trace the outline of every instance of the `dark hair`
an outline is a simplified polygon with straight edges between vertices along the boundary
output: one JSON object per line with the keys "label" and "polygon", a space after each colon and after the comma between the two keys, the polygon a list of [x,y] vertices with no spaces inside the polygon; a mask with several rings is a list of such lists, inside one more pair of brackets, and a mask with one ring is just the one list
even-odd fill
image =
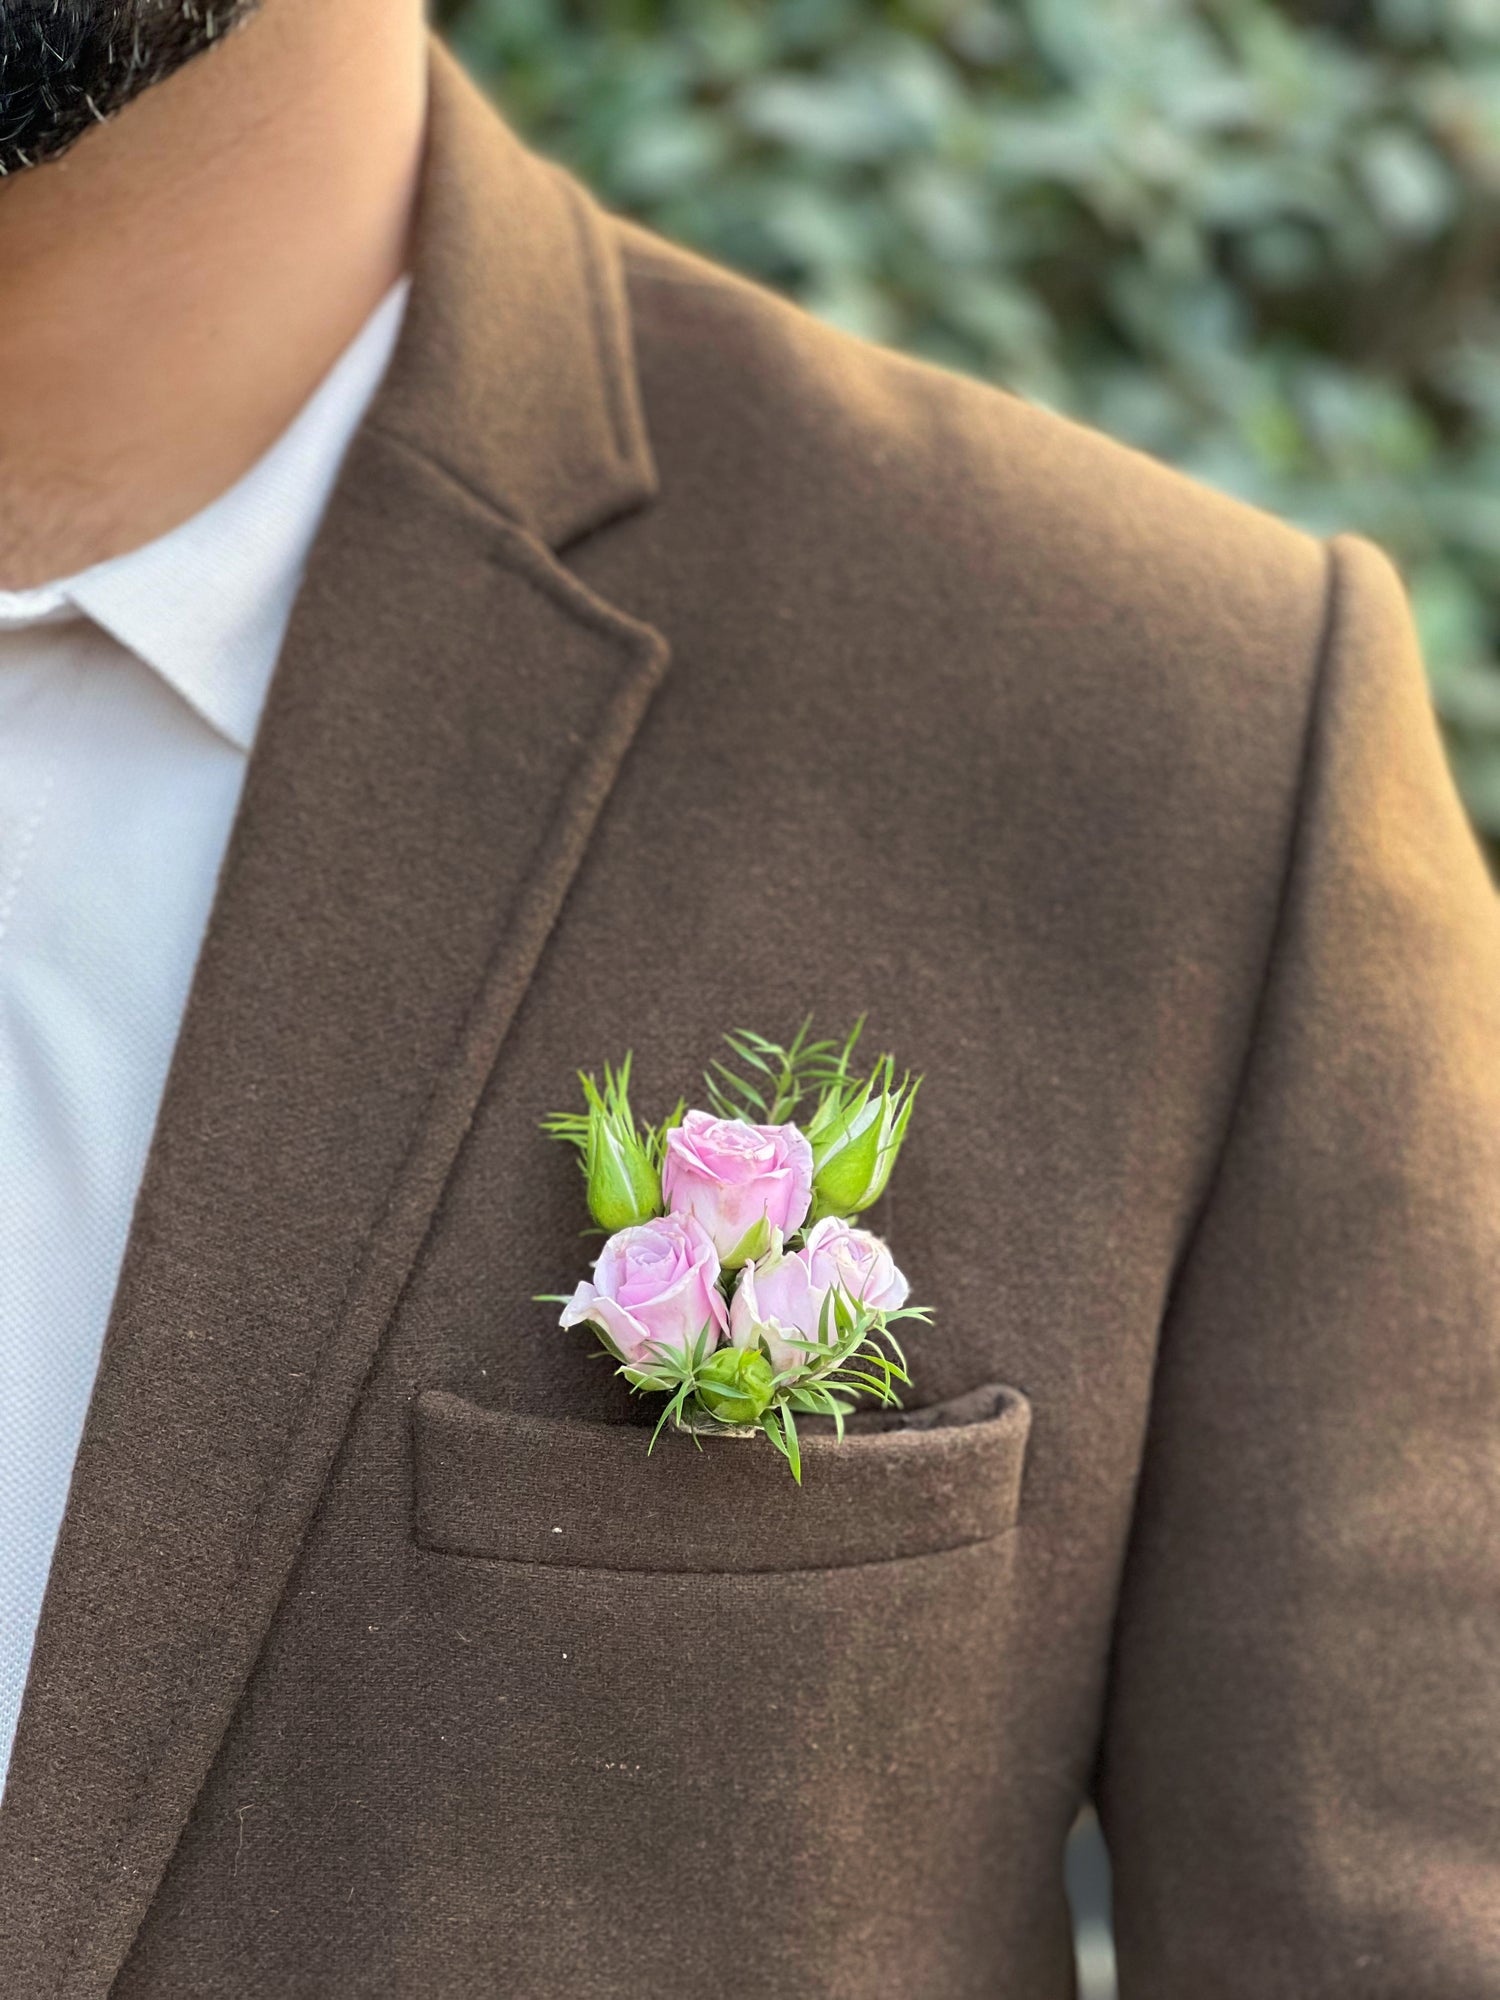
{"label": "dark hair", "polygon": [[257,6],[259,0],[0,0],[0,176],[55,158],[95,123],[105,121],[139,94],[218,41]]}

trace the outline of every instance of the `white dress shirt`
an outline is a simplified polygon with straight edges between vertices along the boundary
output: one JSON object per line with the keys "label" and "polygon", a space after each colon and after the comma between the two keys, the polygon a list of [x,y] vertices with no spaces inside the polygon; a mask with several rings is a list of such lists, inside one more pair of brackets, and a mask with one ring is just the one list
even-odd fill
{"label": "white dress shirt", "polygon": [[405,278],[393,288],[281,438],[228,492],[166,536],[51,586],[0,595],[0,1783],[8,1764],[34,1633],[150,1138],[254,736],[303,567],[343,456],[388,363],[408,296]]}

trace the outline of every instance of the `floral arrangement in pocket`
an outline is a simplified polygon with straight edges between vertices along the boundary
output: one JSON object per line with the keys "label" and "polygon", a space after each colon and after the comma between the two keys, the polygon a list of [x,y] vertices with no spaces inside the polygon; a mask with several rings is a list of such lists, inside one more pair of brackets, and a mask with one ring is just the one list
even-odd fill
{"label": "floral arrangement in pocket", "polygon": [[634,1392],[666,1397],[651,1443],[667,1423],[696,1435],[765,1436],[802,1480],[797,1415],[830,1417],[839,1438],[858,1394],[892,1406],[908,1378],[893,1322],[929,1319],[928,1309],[907,1304],[908,1284],[883,1240],[854,1222],[884,1191],[907,1130],[921,1077],[897,1076],[889,1053],[862,1076],[852,1066],[864,1016],[842,1042],[810,1039],[810,1020],[786,1047],[745,1029],[725,1035],[735,1063],[716,1062],[704,1077],[710,1109],[688,1108],[684,1099],[660,1125],[638,1124],[629,1099],[631,1056],[598,1080],[580,1071],[585,1109],[547,1117],[541,1129],[578,1150],[593,1221],[607,1236],[591,1274],[571,1295],[538,1295],[563,1307],[561,1326],[589,1325]]}

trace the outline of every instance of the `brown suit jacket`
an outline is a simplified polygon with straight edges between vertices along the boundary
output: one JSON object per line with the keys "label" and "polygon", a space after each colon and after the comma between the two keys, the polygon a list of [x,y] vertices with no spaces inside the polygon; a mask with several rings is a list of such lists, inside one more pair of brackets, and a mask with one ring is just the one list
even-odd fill
{"label": "brown suit jacket", "polygon": [[[7,2000],[283,1996],[1064,2000],[1073,1983],[1059,1856],[1081,1800],[1096,1795],[1114,1856],[1124,1993],[1144,2000],[1477,1999],[1500,1985],[1500,915],[1444,763],[1398,574],[1366,539],[1314,539],[1053,413],[861,344],[602,210],[511,135],[439,53],[408,326],[325,520],[273,686],[155,1138],[44,1612],[0,1824],[0,1991]],[[570,1099],[573,1069],[635,1049],[642,1102],[665,1109],[733,1025],[843,1024],[868,1005],[874,1038],[928,1075],[883,1224],[936,1321],[911,1342],[915,1404],[948,1424],[811,1444],[800,1494],[767,1447],[644,1447],[643,1407],[533,1292],[570,1289],[587,1257],[577,1172],[536,1121]]]}

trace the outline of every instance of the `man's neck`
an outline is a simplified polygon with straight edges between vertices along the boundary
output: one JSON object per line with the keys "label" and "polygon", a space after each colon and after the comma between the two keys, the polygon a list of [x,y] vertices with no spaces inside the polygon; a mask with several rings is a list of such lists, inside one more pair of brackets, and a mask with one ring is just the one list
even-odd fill
{"label": "man's neck", "polygon": [[402,269],[425,109],[425,43],[419,0],[267,0],[262,13],[53,162],[0,183],[0,587],[21,588],[63,577],[164,533],[232,485],[287,425]]}

